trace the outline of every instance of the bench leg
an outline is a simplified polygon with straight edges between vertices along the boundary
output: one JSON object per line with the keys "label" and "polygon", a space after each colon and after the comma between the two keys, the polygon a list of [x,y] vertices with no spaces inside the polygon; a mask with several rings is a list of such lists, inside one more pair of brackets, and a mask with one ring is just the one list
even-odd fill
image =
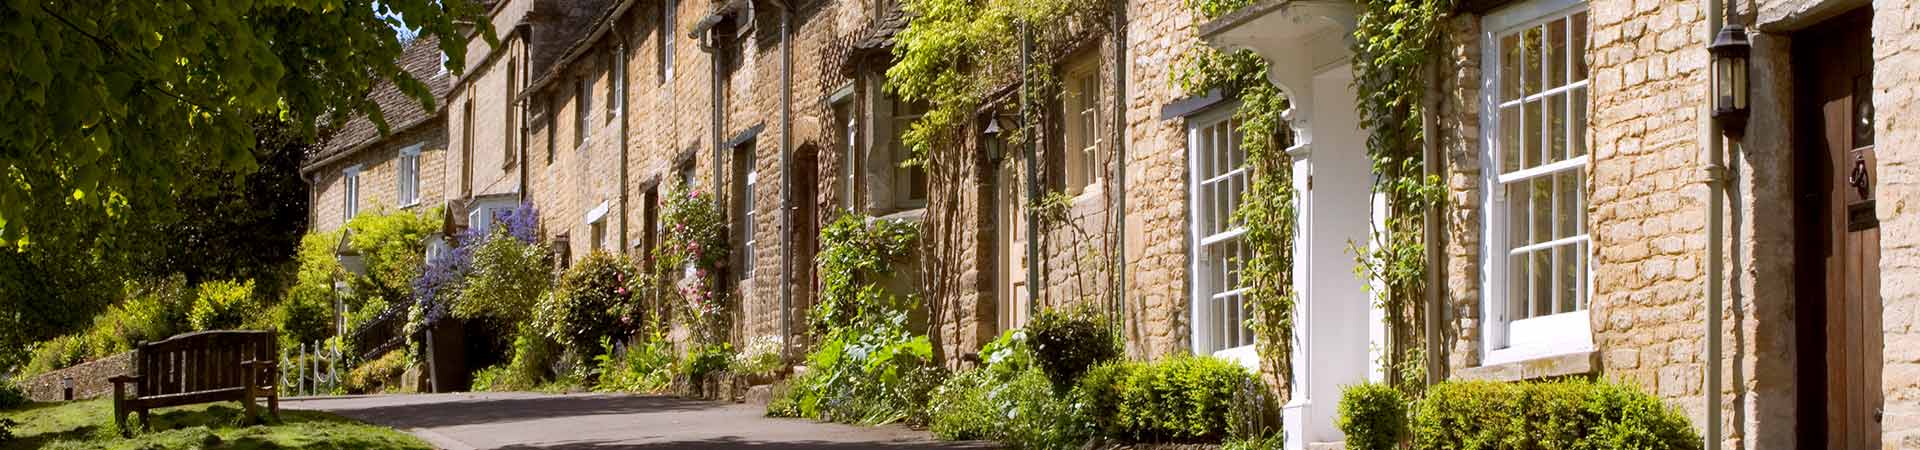
{"label": "bench leg", "polygon": [[276,390],[268,394],[268,408],[270,416],[276,421],[280,421],[279,409],[279,397],[277,388]]}
{"label": "bench leg", "polygon": [[131,437],[131,431],[127,426],[126,421],[127,409],[124,385],[119,383],[115,383],[115,388],[113,404],[113,410],[115,423],[118,431],[125,437]]}
{"label": "bench leg", "polygon": [[139,427],[142,431],[151,431],[149,416],[149,409],[145,406],[141,406],[137,408]]}
{"label": "bench leg", "polygon": [[244,410],[248,418],[255,423],[259,423],[261,419],[255,399],[257,395],[255,391],[255,379],[249,374],[243,381],[243,394],[242,401]]}

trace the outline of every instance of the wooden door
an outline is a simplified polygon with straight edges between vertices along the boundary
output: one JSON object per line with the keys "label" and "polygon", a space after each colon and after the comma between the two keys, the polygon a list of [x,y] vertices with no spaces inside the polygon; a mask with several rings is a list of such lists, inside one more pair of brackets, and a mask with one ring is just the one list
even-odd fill
{"label": "wooden door", "polygon": [[995,180],[999,201],[994,202],[997,213],[997,252],[1000,263],[998,273],[998,327],[1003,331],[1023,326],[1029,318],[1030,306],[1029,293],[1027,287],[1027,241],[1028,237],[1025,213],[1024,184],[1017,171],[1008,164],[999,170]]}
{"label": "wooden door", "polygon": [[1802,448],[1880,449],[1882,337],[1879,285],[1879,230],[1874,208],[1874,191],[1877,185],[1872,102],[1871,12],[1865,9],[1841,16],[1794,36],[1799,125],[1796,161],[1799,218],[1798,229],[1800,408]]}

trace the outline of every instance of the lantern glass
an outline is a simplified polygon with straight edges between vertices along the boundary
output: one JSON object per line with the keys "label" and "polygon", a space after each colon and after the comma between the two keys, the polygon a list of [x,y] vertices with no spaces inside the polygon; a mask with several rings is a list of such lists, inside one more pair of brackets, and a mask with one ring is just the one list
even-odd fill
{"label": "lantern glass", "polygon": [[1730,78],[1732,80],[1731,95],[1733,99],[1733,108],[1742,111],[1748,109],[1748,97],[1749,91],[1747,79],[1748,75],[1747,60],[1745,55],[1731,57],[1728,65],[1731,71]]}

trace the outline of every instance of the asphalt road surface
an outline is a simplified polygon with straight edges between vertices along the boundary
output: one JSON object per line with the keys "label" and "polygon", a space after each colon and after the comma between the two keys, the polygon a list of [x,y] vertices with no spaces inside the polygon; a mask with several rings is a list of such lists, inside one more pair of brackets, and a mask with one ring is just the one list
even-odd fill
{"label": "asphalt road surface", "polygon": [[504,449],[521,450],[789,449],[796,450],[988,449],[985,443],[938,442],[925,433],[896,425],[871,427],[823,423],[806,420],[765,418],[761,407],[740,404],[687,400],[669,397],[604,394],[462,393],[303,398],[283,401],[282,408],[326,411],[409,432],[444,450]]}

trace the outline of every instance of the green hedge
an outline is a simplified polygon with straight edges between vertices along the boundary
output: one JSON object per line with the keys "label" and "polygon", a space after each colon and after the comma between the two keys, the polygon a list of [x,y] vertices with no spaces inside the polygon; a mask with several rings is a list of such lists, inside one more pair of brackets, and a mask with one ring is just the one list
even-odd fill
{"label": "green hedge", "polygon": [[1343,391],[1338,410],[1337,426],[1347,438],[1345,442],[1347,447],[1354,450],[1390,450],[1405,440],[1409,428],[1408,400],[1400,390],[1388,385],[1376,383],[1367,383],[1347,387]]}
{"label": "green hedge", "polygon": [[1121,354],[1121,342],[1108,321],[1090,309],[1081,308],[1068,312],[1049,310],[1043,312],[1025,327],[1030,339],[1030,345],[1035,361],[1051,382],[1056,392],[1064,394],[1073,388],[1077,380],[1089,369],[1101,363],[1119,358]]}
{"label": "green hedge", "polygon": [[1608,382],[1570,381],[1514,383],[1475,381],[1442,383],[1429,388],[1425,398],[1417,402],[1412,421],[1412,440],[1416,449],[1478,449],[1501,450],[1568,449],[1699,449],[1703,444],[1682,413],[1634,387]]}
{"label": "green hedge", "polygon": [[1088,372],[1080,381],[1078,393],[1091,421],[1108,437],[1138,442],[1220,442],[1229,437],[1234,412],[1254,410],[1235,403],[1248,400],[1241,394],[1260,384],[1254,374],[1234,362],[1210,357],[1177,357],[1150,363],[1113,363],[1100,366]]}

